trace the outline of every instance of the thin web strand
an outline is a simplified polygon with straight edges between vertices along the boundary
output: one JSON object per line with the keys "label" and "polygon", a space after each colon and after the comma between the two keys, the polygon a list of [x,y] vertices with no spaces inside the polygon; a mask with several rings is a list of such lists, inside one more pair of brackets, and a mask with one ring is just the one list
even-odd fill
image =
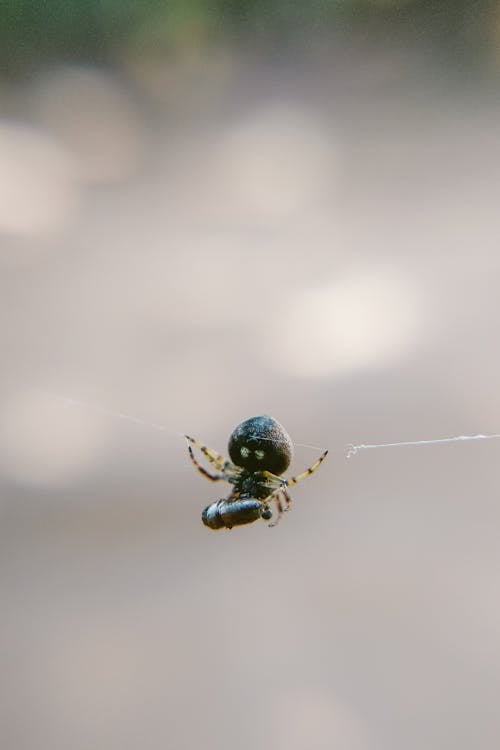
{"label": "thin web strand", "polygon": [[297,447],[302,447],[313,450],[318,451],[322,451],[323,449],[317,446],[309,444],[301,443],[295,443],[294,441],[294,446]]}
{"label": "thin web strand", "polygon": [[430,440],[407,441],[379,444],[363,444],[355,445],[351,444],[347,447],[345,457],[349,459],[356,455],[361,450],[381,448],[388,448],[404,446],[409,446],[432,445],[467,441],[500,439],[500,434],[490,434],[488,435],[480,434],[468,436],[464,435]]}
{"label": "thin web strand", "polygon": [[65,403],[69,406],[77,406],[109,417],[121,419],[142,426],[149,427],[155,430],[169,434],[173,434],[184,437],[183,433],[171,429],[164,425],[144,420],[126,413],[114,411],[105,407],[100,406],[61,395],[49,394],[52,397]]}
{"label": "thin web strand", "polygon": [[[137,425],[148,427],[169,434],[174,434],[184,438],[185,434],[181,432],[173,430],[164,425],[144,420],[129,414],[116,411],[94,404],[58,394],[49,393],[42,391],[47,395],[60,401],[69,406],[77,406],[109,417],[121,419]],[[321,447],[303,443],[293,443],[297,447],[302,447],[314,450],[321,451]],[[262,438],[271,442],[272,439]],[[32,389],[39,391],[41,389]]]}
{"label": "thin web strand", "polygon": [[[345,458],[349,459],[356,455],[362,450],[411,446],[433,445],[469,441],[500,439],[500,434],[477,434],[468,436],[464,435],[437,439],[412,441],[406,441],[378,444],[349,444],[345,451]],[[48,395],[64,402],[69,406],[78,406],[103,415],[120,419],[142,426],[149,427],[163,433],[185,437],[184,433],[173,430],[164,425],[144,420],[126,413],[119,412],[87,402],[64,396],[43,391]],[[302,443],[296,443],[293,445],[321,451],[320,447]],[[38,387],[31,390],[42,391]]]}

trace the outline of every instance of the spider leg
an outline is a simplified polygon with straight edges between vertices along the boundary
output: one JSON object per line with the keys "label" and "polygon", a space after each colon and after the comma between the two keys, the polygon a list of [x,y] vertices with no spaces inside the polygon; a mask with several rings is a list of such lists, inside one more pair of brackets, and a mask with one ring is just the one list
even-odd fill
{"label": "spider leg", "polygon": [[[269,525],[274,526],[279,520],[283,511],[288,511],[291,506],[291,498],[287,488],[293,486],[303,479],[315,472],[327,455],[328,451],[325,451],[316,462],[311,465],[307,470],[287,480],[265,470],[263,474],[271,491],[269,496],[264,500],[275,499],[278,509],[278,516],[275,522]],[[281,503],[280,494],[283,498],[285,503],[284,509]]]}
{"label": "spider leg", "polygon": [[286,512],[290,510],[292,500],[290,495],[288,492],[286,487],[282,489],[282,491],[283,497],[285,501],[285,505],[284,510]]}
{"label": "spider leg", "polygon": [[221,480],[225,478],[224,474],[213,474],[211,473],[198,463],[195,457],[192,449],[189,444],[188,449],[189,455],[192,462],[196,469],[207,478],[213,481]]}
{"label": "spider leg", "polygon": [[188,445],[188,448],[191,460],[197,469],[206,477],[214,481],[223,479],[230,482],[234,482],[241,474],[241,470],[212,449],[207,447],[198,441],[191,437],[186,435],[186,439],[194,446],[198,448],[205,457],[215,468],[220,474],[212,474],[201,466],[195,458],[191,445]]}
{"label": "spider leg", "polygon": [[270,489],[270,495],[286,486],[286,482],[283,478],[268,471],[264,470],[262,473],[266,480],[266,484]]}
{"label": "spider leg", "polygon": [[227,463],[223,457],[215,451],[207,447],[198,441],[191,437],[185,434],[186,439],[193,445],[199,449],[200,451],[207,459],[218,471],[222,471]]}
{"label": "spider leg", "polygon": [[277,511],[277,515],[275,519],[269,524],[269,527],[273,527],[277,525],[282,517],[283,511],[283,507],[281,501],[281,497],[282,491],[278,490],[271,494],[270,498],[274,500],[276,504]]}
{"label": "spider leg", "polygon": [[303,472],[287,480],[282,480],[283,485],[286,487],[290,487],[296,484],[303,479],[309,476],[315,472],[326,457],[328,450],[326,450],[319,458],[316,462],[315,462],[307,469]]}

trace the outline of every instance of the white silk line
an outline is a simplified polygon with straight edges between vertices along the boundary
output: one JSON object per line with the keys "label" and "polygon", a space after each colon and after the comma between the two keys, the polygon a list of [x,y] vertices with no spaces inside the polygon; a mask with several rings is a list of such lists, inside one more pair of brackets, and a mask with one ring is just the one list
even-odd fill
{"label": "white silk line", "polygon": [[68,397],[55,394],[47,394],[50,396],[65,403],[69,406],[78,406],[90,411],[101,414],[105,416],[122,419],[141,426],[150,427],[158,431],[165,432],[168,434],[175,434],[183,437],[182,433],[173,430],[164,425],[144,420],[125,413],[119,412],[100,406]]}
{"label": "white silk line", "polygon": [[405,446],[433,445],[466,441],[500,439],[500,434],[475,434],[477,435],[465,436],[466,435],[429,440],[408,441],[378,444],[363,444],[355,445],[351,444],[347,447],[345,455],[348,460],[355,455],[361,450],[380,448],[385,448]]}
{"label": "white silk line", "polygon": [[[144,420],[126,413],[119,412],[94,404],[69,397],[56,394],[46,394],[51,397],[55,398],[65,403],[69,406],[78,406],[103,415],[128,421],[135,424],[152,428],[159,431],[177,435],[182,437],[186,436],[182,433],[174,430],[164,425]],[[320,447],[302,443],[293,443],[298,447],[303,447],[314,450],[322,450]],[[267,439],[272,442],[271,438]]]}

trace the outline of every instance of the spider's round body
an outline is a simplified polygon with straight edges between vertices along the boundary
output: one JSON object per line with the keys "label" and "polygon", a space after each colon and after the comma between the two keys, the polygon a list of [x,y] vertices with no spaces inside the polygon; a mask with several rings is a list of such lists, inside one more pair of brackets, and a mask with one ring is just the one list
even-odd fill
{"label": "spider's round body", "polygon": [[[289,479],[281,477],[291,463],[293,452],[292,441],[283,426],[272,417],[261,415],[246,420],[235,427],[229,439],[228,449],[231,461],[187,435],[189,456],[196,469],[211,481],[225,480],[233,486],[227,498],[216,501],[207,506],[202,513],[202,522],[211,529],[219,529],[248,524],[260,519],[271,520],[270,502],[275,503],[278,516],[271,526],[276,524],[284,510],[288,510],[292,502],[287,489],[316,471],[326,456],[327,450],[305,471]],[[217,473],[211,472],[198,463],[194,455],[192,445],[199,449]]]}
{"label": "spider's round body", "polygon": [[228,449],[231,460],[237,466],[241,467],[251,473],[264,470],[280,476],[290,465],[293,455],[293,445],[290,437],[282,425],[270,416],[262,415],[245,420],[234,429],[229,439]]}

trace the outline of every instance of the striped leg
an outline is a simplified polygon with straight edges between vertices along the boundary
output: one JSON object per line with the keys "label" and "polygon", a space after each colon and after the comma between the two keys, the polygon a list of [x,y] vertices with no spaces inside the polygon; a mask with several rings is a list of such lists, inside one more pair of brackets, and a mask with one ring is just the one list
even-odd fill
{"label": "striped leg", "polygon": [[196,459],[192,450],[191,446],[189,444],[188,449],[189,455],[192,462],[196,469],[207,478],[213,481],[221,480],[226,478],[223,474],[218,474],[216,475],[211,473],[198,463]]}
{"label": "striped leg", "polygon": [[283,482],[286,487],[290,487],[296,484],[303,479],[312,474],[317,470],[328,454],[328,450],[326,450],[319,458],[316,462],[311,465],[308,469],[301,473]]}
{"label": "striped leg", "polygon": [[[269,495],[261,502],[266,504],[272,500],[276,503],[278,514],[275,520],[268,525],[272,527],[277,525],[283,513],[289,510],[291,506],[291,498],[287,488],[293,486],[303,479],[315,472],[327,455],[328,451],[325,451],[316,462],[311,465],[307,470],[287,480],[279,476],[267,471],[261,472],[267,481],[266,483],[270,491]],[[282,499],[285,505],[283,508]]]}
{"label": "striped leg", "polygon": [[282,494],[281,490],[278,490],[269,497],[274,500],[277,510],[277,515],[273,521],[269,524],[269,527],[273,527],[277,525],[282,517],[283,511],[283,507],[281,501],[281,494]]}
{"label": "striped leg", "polygon": [[215,468],[219,471],[223,471],[226,463],[227,463],[223,457],[215,451],[207,447],[198,441],[191,437],[185,434],[186,439],[193,445],[199,449],[200,451]]}
{"label": "striped leg", "polygon": [[[268,481],[270,487],[275,487],[275,489],[280,489],[285,492],[285,488],[293,486],[303,479],[309,476],[315,472],[323,461],[328,453],[327,449],[313,465],[303,472],[287,480],[270,472],[266,471],[263,471],[263,475]],[[286,498],[289,505],[290,502],[290,496],[286,493]]]}
{"label": "striped leg", "polygon": [[283,497],[285,501],[285,505],[284,510],[286,512],[290,510],[292,500],[290,495],[288,492],[286,486],[282,491]]}

